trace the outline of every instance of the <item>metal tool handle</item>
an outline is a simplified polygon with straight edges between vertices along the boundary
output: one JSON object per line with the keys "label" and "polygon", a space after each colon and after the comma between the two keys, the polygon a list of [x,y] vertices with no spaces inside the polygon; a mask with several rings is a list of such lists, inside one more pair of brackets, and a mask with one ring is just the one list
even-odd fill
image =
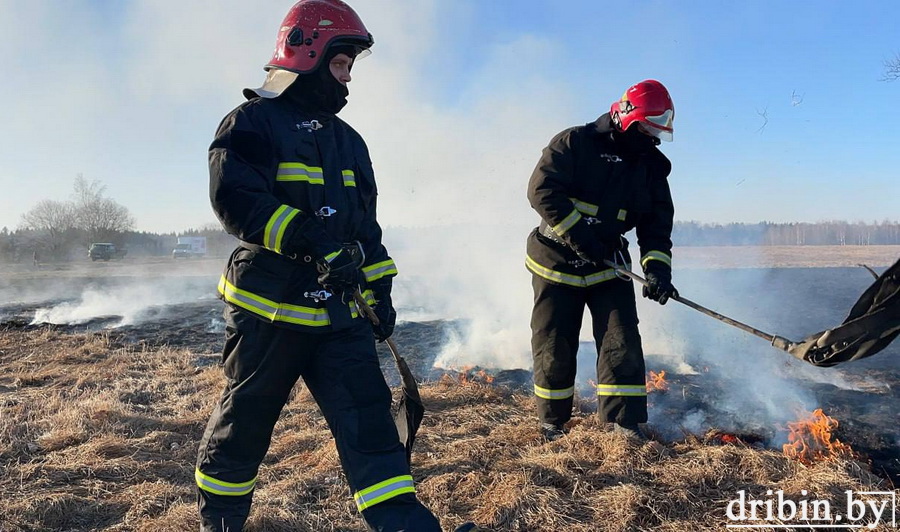
{"label": "metal tool handle", "polygon": [[[733,319],[707,308],[679,295],[671,295],[672,299],[704,314],[718,320],[764,339],[770,342],[770,344],[781,350],[788,351],[796,344],[785,338],[775,335],[770,334]],[[605,264],[614,269],[617,274],[622,275],[645,286],[649,286],[648,281],[642,277],[608,260],[604,260]]]}
{"label": "metal tool handle", "polygon": [[[371,322],[376,326],[380,326],[380,321],[372,308],[367,303],[358,290],[354,294],[354,299],[358,307],[370,322]],[[393,357],[396,363],[399,364],[404,360],[400,357],[398,349],[392,338],[386,338],[386,342]]]}

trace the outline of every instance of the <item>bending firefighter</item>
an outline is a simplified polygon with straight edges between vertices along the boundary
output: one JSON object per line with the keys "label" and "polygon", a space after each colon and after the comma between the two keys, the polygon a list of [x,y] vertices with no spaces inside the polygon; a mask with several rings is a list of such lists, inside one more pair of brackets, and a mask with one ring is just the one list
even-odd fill
{"label": "bending firefighter", "polygon": [[671,282],[673,204],[667,180],[672,164],[657,148],[660,140],[672,140],[674,106],[666,88],[656,80],[645,80],[633,86],[596,121],[562,131],[547,145],[528,184],[528,199],[542,219],[540,225],[528,236],[526,266],[533,273],[534,307],[531,321],[535,392],[542,433],[551,441],[563,435],[572,413],[580,330],[585,306],[590,310],[597,349],[597,391],[600,416],[630,437],[645,438],[638,424],[647,421],[645,370],[633,287],[630,281],[620,279],[604,260],[631,267],[627,241],[622,235],[635,228],[641,255],[640,262],[650,286],[642,294],[663,304],[676,292]]}
{"label": "bending firefighter", "polygon": [[[382,244],[382,232],[376,220],[376,185],[367,147],[360,135],[335,115],[345,106],[353,61],[372,46],[374,40],[355,12],[340,0],[302,0],[292,7],[281,26],[263,87],[243,91],[248,100],[224,117],[209,151],[210,197],[215,212],[226,230],[242,240],[229,261],[217,289],[225,302],[226,335],[223,356],[226,384],[200,443],[196,471],[202,531],[240,531],[248,517],[261,463],[266,455],[277,419],[295,383],[301,377],[318,404],[332,432],[353,499],[367,525],[377,531],[440,531],[438,519],[416,499],[413,479],[390,412],[391,396],[380,369],[374,342],[391,336],[395,320],[390,294],[397,268]],[[351,297],[359,288],[383,324],[376,331],[360,313]]]}

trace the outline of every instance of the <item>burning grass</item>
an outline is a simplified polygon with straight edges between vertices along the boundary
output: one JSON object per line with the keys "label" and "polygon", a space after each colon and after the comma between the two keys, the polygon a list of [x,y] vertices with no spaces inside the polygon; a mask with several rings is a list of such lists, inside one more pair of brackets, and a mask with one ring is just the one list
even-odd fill
{"label": "burning grass", "polygon": [[[741,490],[762,495],[768,489],[838,500],[846,489],[869,490],[886,489],[883,482],[847,456],[808,465],[773,451],[714,438],[690,438],[671,444],[637,444],[609,431],[592,416],[575,418],[569,436],[548,444],[539,437],[530,396],[487,384],[485,374],[467,372],[421,387],[423,399],[429,411],[417,441],[414,469],[419,495],[449,529],[470,519],[499,530],[524,531],[666,530],[677,531],[722,528],[725,506]],[[196,530],[192,468],[197,444],[223,378],[213,356],[166,348],[133,347],[106,333],[70,335],[44,328],[0,331],[0,481],[0,528],[3,532],[97,530],[123,531]],[[248,531],[364,531],[342,477],[330,433],[307,392],[299,387],[283,414],[261,476]]]}

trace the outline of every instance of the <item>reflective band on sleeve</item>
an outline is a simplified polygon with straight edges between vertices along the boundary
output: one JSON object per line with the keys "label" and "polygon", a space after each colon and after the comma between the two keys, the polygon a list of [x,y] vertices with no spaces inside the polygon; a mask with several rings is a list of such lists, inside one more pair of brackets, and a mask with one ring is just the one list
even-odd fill
{"label": "reflective band on sleeve", "polygon": [[553,232],[560,236],[562,236],[582,218],[581,215],[577,209],[573,209],[571,213],[558,224],[552,228]]}
{"label": "reflective band on sleeve", "polygon": [[658,251],[654,250],[647,253],[642,257],[641,262],[642,267],[645,268],[648,262],[652,260],[660,261],[666,264],[671,268],[672,266],[672,260],[670,256],[662,251]]}
{"label": "reflective band on sleeve", "polygon": [[355,173],[351,170],[343,170],[342,173],[343,182],[344,186],[351,187],[356,187]]}
{"label": "reflective band on sleeve", "polygon": [[597,387],[597,396],[633,396],[638,397],[643,396],[647,396],[646,385],[620,385],[598,384]]}
{"label": "reflective band on sleeve", "polygon": [[573,203],[576,209],[582,213],[591,216],[596,216],[600,208],[596,205],[581,201],[576,198],[569,198]]}
{"label": "reflective band on sleeve", "polygon": [[[526,267],[533,273],[547,280],[566,285],[584,288],[595,285],[599,283],[611,280],[617,277],[615,271],[612,269],[603,270],[583,277],[577,275],[569,274],[553,270],[537,263],[532,257],[526,255]],[[630,271],[631,265],[626,263],[626,266]]]}
{"label": "reflective band on sleeve", "polygon": [[307,182],[316,185],[324,185],[323,168],[308,166],[302,163],[296,162],[283,162],[278,165],[276,177],[276,181],[286,182],[297,181]]}
{"label": "reflective band on sleeve", "polygon": [[354,494],[354,498],[360,512],[379,503],[405,493],[415,493],[413,478],[409,475],[394,477],[359,491]]}
{"label": "reflective band on sleeve", "polygon": [[574,396],[574,386],[563,389],[550,389],[544,388],[534,385],[534,391],[536,396],[544,399],[555,400],[567,399]]}
{"label": "reflective band on sleeve", "polygon": [[263,243],[264,247],[280,254],[282,249],[282,242],[285,231],[290,222],[300,211],[289,206],[285,205],[281,205],[270,218],[264,230]]}
{"label": "reflective band on sleeve", "polygon": [[339,250],[324,256],[324,260],[329,263],[337,257],[342,251],[343,250]]}
{"label": "reflective band on sleeve", "polygon": [[221,481],[203,473],[199,469],[195,469],[195,478],[197,486],[204,491],[219,495],[228,496],[241,496],[249,494],[254,489],[257,479],[256,477],[249,481],[241,483],[233,483]]}
{"label": "reflective band on sleeve", "polygon": [[621,208],[618,212],[617,219],[620,221],[625,221],[627,216],[627,210]]}
{"label": "reflective band on sleeve", "polygon": [[364,274],[367,282],[372,282],[389,275],[397,275],[398,271],[392,258],[384,261],[361,268]]}
{"label": "reflective band on sleeve", "polygon": [[279,303],[238,288],[229,282],[223,274],[219,282],[218,291],[226,301],[255,314],[265,317],[270,321],[278,321],[314,327],[318,327],[330,325],[330,320],[327,310]]}

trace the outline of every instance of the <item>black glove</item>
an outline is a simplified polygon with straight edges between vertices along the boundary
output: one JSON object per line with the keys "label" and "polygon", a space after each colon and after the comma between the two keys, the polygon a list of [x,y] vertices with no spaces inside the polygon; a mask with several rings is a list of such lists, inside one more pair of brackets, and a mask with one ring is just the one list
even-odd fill
{"label": "black glove", "polygon": [[377,302],[372,308],[379,321],[379,325],[372,324],[374,334],[376,339],[381,343],[391,336],[394,330],[397,316],[389,293],[385,294],[380,294],[376,292],[375,297]]}
{"label": "black glove", "polygon": [[596,234],[582,218],[566,233],[565,238],[569,245],[581,259],[597,265],[602,265],[603,259],[609,256],[610,250],[605,244],[598,239]]}
{"label": "black glove", "polygon": [[350,253],[343,249],[329,262],[324,259],[320,259],[317,263],[317,268],[319,273],[318,282],[324,287],[337,292],[342,292],[346,294],[351,294],[358,289],[361,281],[361,275],[358,262],[352,258]]}
{"label": "black glove", "polygon": [[644,286],[642,291],[643,297],[659,302],[661,305],[665,305],[670,297],[678,297],[678,293],[672,283],[672,272],[671,267],[659,261],[651,260],[645,268],[645,278],[648,284]]}

